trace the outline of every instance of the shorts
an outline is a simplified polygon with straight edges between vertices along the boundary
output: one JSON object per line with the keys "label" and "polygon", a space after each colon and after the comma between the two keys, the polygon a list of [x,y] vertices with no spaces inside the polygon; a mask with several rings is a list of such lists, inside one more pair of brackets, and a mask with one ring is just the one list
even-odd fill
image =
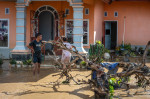
{"label": "shorts", "polygon": [[40,63],[41,65],[42,59],[41,54],[34,53],[33,56],[33,63]]}
{"label": "shorts", "polygon": [[42,61],[41,57],[33,57],[33,63],[40,63],[40,65]]}
{"label": "shorts", "polygon": [[62,55],[61,63],[62,62],[64,64],[69,64],[71,59],[71,56],[69,55]]}

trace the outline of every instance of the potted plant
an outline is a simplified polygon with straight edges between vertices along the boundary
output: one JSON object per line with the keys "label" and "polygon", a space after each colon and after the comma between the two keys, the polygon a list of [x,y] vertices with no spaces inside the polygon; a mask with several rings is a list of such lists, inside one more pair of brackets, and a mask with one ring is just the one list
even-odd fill
{"label": "potted plant", "polygon": [[80,66],[80,68],[85,68],[86,66],[86,62],[85,61],[81,61]]}
{"label": "potted plant", "polygon": [[132,57],[136,57],[136,56],[135,52],[130,52],[130,56]]}
{"label": "potted plant", "polygon": [[96,59],[95,63],[101,63],[105,52],[105,48],[103,44],[102,45],[101,41],[96,41],[95,43],[97,44],[91,45],[90,44],[89,55],[89,59],[90,61],[94,61]]}
{"label": "potted plant", "polygon": [[119,56],[120,47],[116,47],[115,52],[116,55]]}
{"label": "potted plant", "polygon": [[141,56],[144,52],[143,47],[139,47],[138,51],[140,55],[141,53]]}
{"label": "potted plant", "polygon": [[19,68],[22,67],[22,61],[16,61],[17,65],[17,69],[19,66]]}
{"label": "potted plant", "polygon": [[28,66],[32,66],[32,59],[30,59],[26,61]]}
{"label": "potted plant", "polygon": [[23,61],[23,67],[32,66],[32,59],[28,59],[30,60]]}
{"label": "potted plant", "polygon": [[11,67],[15,67],[17,63],[16,60],[12,60],[14,59],[10,60],[9,64],[10,62],[9,66]]}
{"label": "potted plant", "polygon": [[1,68],[3,63],[3,59],[0,58],[0,68]]}
{"label": "potted plant", "polygon": [[23,61],[22,64],[23,62],[23,67],[27,67],[27,61]]}

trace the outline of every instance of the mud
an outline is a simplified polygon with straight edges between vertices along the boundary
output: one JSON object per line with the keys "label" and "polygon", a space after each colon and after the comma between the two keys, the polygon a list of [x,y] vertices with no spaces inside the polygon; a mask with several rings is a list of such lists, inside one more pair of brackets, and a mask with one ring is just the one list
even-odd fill
{"label": "mud", "polygon": [[[52,86],[55,85],[51,82],[55,82],[58,78],[60,76],[57,76],[53,77],[52,75],[59,73],[61,72],[57,70],[52,67],[41,67],[41,71],[39,76],[33,76],[32,72],[32,68],[15,69],[12,71],[9,70],[7,66],[0,69],[0,99],[45,99],[94,99],[94,93],[92,89],[91,90],[88,84],[76,85],[72,80],[69,85],[61,84],[58,86]],[[130,81],[132,84],[131,88],[132,87],[129,91],[125,91],[124,89],[119,90],[115,90],[115,96],[113,97],[120,99],[150,99],[150,88],[147,88],[146,92],[145,90],[141,88],[137,89],[137,86],[135,86],[136,79],[135,81],[134,77],[131,77]],[[88,75],[92,72],[87,70],[81,69],[73,69],[71,73],[74,77],[76,74]],[[90,78],[86,78],[82,76],[78,76],[74,78],[76,79],[75,80],[79,79],[80,80],[84,79],[85,80],[91,79]],[[59,81],[61,82],[65,80],[65,78],[64,78]],[[150,62],[146,65],[150,66]],[[118,70],[121,71],[121,69]]]}

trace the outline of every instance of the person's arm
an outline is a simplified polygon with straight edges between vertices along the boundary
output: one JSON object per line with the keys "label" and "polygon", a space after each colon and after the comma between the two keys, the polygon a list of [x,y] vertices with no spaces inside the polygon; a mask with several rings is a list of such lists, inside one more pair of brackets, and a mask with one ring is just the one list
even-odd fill
{"label": "person's arm", "polygon": [[31,48],[31,50],[34,54],[33,43],[34,42],[32,42],[27,46],[30,50]]}
{"label": "person's arm", "polygon": [[46,41],[42,41],[43,44],[44,42],[44,44],[48,42]]}
{"label": "person's arm", "polygon": [[47,41],[41,41],[42,45],[41,44],[41,48],[42,50],[45,45]]}

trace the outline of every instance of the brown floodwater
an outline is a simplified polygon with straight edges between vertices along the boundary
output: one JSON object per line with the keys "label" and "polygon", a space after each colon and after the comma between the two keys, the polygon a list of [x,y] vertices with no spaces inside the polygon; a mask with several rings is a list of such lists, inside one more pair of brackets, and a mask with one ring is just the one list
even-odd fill
{"label": "brown floodwater", "polygon": [[[62,84],[54,86],[54,82],[60,77],[58,76],[52,76],[52,75],[60,73],[60,70],[58,70],[52,67],[41,67],[41,71],[39,76],[33,76],[31,67],[27,68],[21,68],[9,70],[8,65],[9,64],[5,64],[0,70],[0,99],[46,99],[94,99],[94,94],[92,88],[91,90],[88,84],[76,85],[72,80],[69,85]],[[129,91],[125,91],[124,89],[119,90],[115,90],[115,99],[150,99],[150,88],[147,88],[146,92],[145,90],[141,88],[137,89],[137,88],[135,85],[136,80],[133,78],[135,77],[131,77],[130,80],[132,87]],[[77,74],[85,75],[86,76],[90,74],[92,72],[87,70],[81,69],[73,69],[71,73],[74,77]],[[84,80],[88,81],[89,78],[90,80],[90,77],[86,78],[83,76],[76,76],[75,79],[76,81],[84,79]],[[61,82],[65,80],[65,78],[61,79],[58,81]],[[150,66],[150,63],[146,65]],[[121,69],[118,70],[121,71]]]}

